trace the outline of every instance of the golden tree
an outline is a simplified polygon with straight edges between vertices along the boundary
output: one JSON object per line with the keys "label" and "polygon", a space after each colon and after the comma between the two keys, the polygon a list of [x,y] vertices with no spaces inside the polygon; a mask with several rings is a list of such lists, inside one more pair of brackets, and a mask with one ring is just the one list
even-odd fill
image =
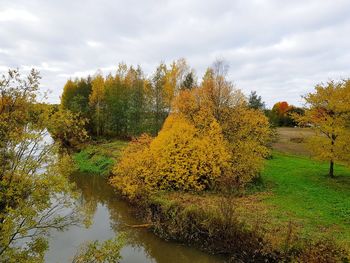
{"label": "golden tree", "polygon": [[95,114],[95,118],[94,118],[96,125],[96,132],[97,136],[98,136],[102,135],[103,131],[103,123],[104,119],[103,114],[105,98],[105,92],[104,79],[102,75],[98,74],[92,81],[92,91],[89,97],[89,105],[94,108]]}
{"label": "golden tree", "polygon": [[154,170],[154,161],[150,153],[149,148],[152,138],[145,134],[144,134],[139,137],[134,139],[129,144],[123,152],[122,157],[114,168],[112,172],[114,176],[110,179],[110,183],[115,187],[123,194],[127,196],[131,199],[135,199],[143,196],[152,191],[156,186],[157,182],[153,180]]}
{"label": "golden tree", "polygon": [[303,98],[305,99],[307,108],[304,116],[293,115],[300,124],[310,126],[315,131],[315,135],[309,139],[308,144],[310,151],[318,158],[329,162],[329,176],[334,178],[334,165],[335,161],[350,163],[350,146],[349,144],[350,138],[350,80],[338,81],[340,82],[331,81],[325,84],[320,84],[315,87],[315,93],[309,93]]}
{"label": "golden tree", "polygon": [[235,88],[233,84],[226,79],[226,66],[220,61],[215,63],[214,68],[209,68],[203,79],[201,86],[190,91],[182,91],[175,99],[173,105],[174,112],[184,116],[199,129],[208,131],[208,127],[213,120],[217,121],[221,128],[224,137],[230,150],[230,169],[226,170],[225,177],[221,177],[225,182],[224,184],[237,187],[244,185],[258,175],[262,167],[264,159],[270,153],[267,145],[271,137],[271,132],[268,120],[261,111],[250,109],[246,103],[246,99],[240,90]]}

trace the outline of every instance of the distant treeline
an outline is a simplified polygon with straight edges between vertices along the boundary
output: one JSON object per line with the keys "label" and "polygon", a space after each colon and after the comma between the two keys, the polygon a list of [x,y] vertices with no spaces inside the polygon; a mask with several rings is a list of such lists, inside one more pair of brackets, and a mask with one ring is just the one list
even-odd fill
{"label": "distant treeline", "polygon": [[290,105],[285,101],[281,101],[283,102],[278,102],[275,104],[271,110],[265,110],[265,114],[269,119],[270,123],[274,126],[282,126],[291,127],[298,126],[298,124],[296,120],[292,117],[294,113],[295,114],[304,115],[305,110],[302,108],[291,105]]}
{"label": "distant treeline", "polygon": [[[69,79],[66,83],[61,98],[61,106],[66,109],[78,114],[87,120],[86,128],[90,135],[95,136],[103,136],[130,137],[137,136],[143,133],[148,133],[154,135],[160,130],[166,118],[171,111],[173,98],[182,90],[190,90],[198,87],[194,70],[189,67],[184,59],[179,59],[168,66],[162,62],[150,77],[146,77],[140,66],[134,67],[121,63],[114,74],[110,74],[105,77],[99,71],[93,76],[73,80]],[[256,92],[252,92],[247,101],[248,107],[263,110],[265,114],[269,119],[272,126],[295,126],[296,124],[290,113],[296,113],[303,114],[303,109],[290,105],[286,102],[279,102],[274,105],[272,109],[267,109],[261,98]],[[210,74],[210,67],[204,75]]]}
{"label": "distant treeline", "polygon": [[269,119],[270,124],[273,126],[284,126],[291,127],[299,125],[292,116],[295,114],[304,115],[305,109],[291,105],[290,105],[285,101],[278,102],[274,104],[274,106],[270,109],[266,108],[265,104],[262,100],[261,96],[257,95],[256,91],[252,91],[248,99],[248,106],[251,108],[262,110]]}
{"label": "distant treeline", "polygon": [[80,115],[88,120],[87,129],[91,135],[100,136],[110,136],[127,137],[136,136],[146,132],[152,134],[156,134],[160,129],[165,119],[168,115],[171,109],[171,104],[174,97],[180,90],[191,89],[196,86],[196,78],[192,69],[191,70],[183,58],[174,62],[169,66],[162,63],[158,66],[153,74],[148,79],[144,74],[142,70],[139,66],[135,68],[127,65],[123,63],[119,65],[114,75],[110,74],[105,77],[100,73],[84,78],[69,80],[65,84],[61,100],[62,107]]}

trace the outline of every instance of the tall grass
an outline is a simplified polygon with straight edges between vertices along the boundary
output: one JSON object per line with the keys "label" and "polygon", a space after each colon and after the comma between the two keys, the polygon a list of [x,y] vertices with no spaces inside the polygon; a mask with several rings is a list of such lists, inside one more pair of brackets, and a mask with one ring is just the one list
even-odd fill
{"label": "tall grass", "polygon": [[92,174],[96,174],[103,175],[103,176],[108,175],[109,171],[113,167],[114,161],[112,158],[104,155],[99,154],[97,148],[92,146],[89,146],[85,149],[84,149],[78,153],[74,154],[73,158],[80,172]]}

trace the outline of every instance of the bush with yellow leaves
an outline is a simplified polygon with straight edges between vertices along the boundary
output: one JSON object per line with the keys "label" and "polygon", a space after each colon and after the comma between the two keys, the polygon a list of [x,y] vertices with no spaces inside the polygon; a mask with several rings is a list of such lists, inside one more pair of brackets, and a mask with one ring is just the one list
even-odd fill
{"label": "bush with yellow leaves", "polygon": [[118,189],[123,194],[127,196],[131,199],[133,199],[144,196],[155,188],[156,184],[152,179],[154,172],[154,161],[149,149],[152,138],[144,133],[138,138],[134,139],[123,152],[122,157],[112,171],[114,175],[110,180],[110,183]]}
{"label": "bush with yellow leaves", "polygon": [[205,133],[209,133],[211,129],[209,124],[214,120],[219,124],[229,152],[229,164],[223,176],[219,178],[221,182],[220,185],[226,188],[238,188],[242,187],[253,180],[259,173],[263,166],[264,161],[270,152],[267,146],[272,137],[272,132],[268,120],[261,111],[248,108],[240,91],[238,90],[229,96],[236,98],[224,99],[220,99],[224,101],[233,101],[229,106],[220,104],[217,106],[213,103],[217,100],[212,99],[205,87],[196,90],[181,92],[174,101],[173,105],[173,109],[175,113],[184,117],[198,129]]}
{"label": "bush with yellow leaves", "polygon": [[152,141],[148,136],[144,135],[130,143],[129,147],[127,147],[120,162],[113,170],[114,177],[111,178],[111,183],[124,194],[130,198],[134,199],[151,192],[159,190],[172,190],[201,191],[207,189],[211,189],[215,186],[217,179],[223,175],[225,171],[229,166],[228,162],[230,158],[227,145],[222,135],[221,128],[215,120],[210,124],[210,129],[205,133],[199,130],[186,119],[178,115],[171,115],[167,119],[162,129],[156,138]]}

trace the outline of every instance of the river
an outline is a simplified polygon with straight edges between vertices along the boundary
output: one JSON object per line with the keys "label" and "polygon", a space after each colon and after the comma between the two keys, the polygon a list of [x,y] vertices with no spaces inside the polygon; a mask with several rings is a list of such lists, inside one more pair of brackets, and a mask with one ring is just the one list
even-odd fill
{"label": "river", "polygon": [[143,228],[129,228],[125,224],[129,225],[142,223],[135,217],[131,207],[125,201],[121,200],[104,178],[98,176],[77,173],[71,176],[71,180],[76,184],[78,189],[81,193],[78,202],[91,215],[92,223],[88,226],[71,226],[63,232],[51,231],[49,242],[49,249],[46,254],[45,258],[45,262],[50,263],[61,263],[70,262],[75,253],[81,244],[88,241],[97,240],[103,241],[114,237],[123,231],[127,233],[128,241],[126,245],[121,252],[122,258],[121,262],[128,263],[145,263],[149,262],[166,263],[191,263],[196,262],[207,263],[211,262],[215,263],[224,262],[224,259],[204,253],[195,248],[180,244],[175,242],[171,242],[160,239],[148,230]]}

